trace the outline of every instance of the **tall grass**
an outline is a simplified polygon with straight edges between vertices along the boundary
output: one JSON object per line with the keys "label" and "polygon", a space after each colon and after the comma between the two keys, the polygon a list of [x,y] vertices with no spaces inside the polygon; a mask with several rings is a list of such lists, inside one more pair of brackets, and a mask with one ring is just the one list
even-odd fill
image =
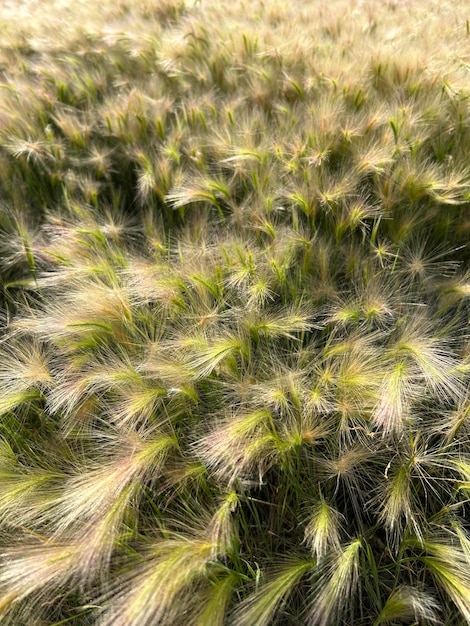
{"label": "tall grass", "polygon": [[1,6],[0,181],[0,383],[0,622],[8,626],[179,626],[370,626],[408,624],[470,625],[470,424],[469,259],[470,211],[468,50],[470,42],[465,3],[383,2],[185,2],[177,0],[103,3],[99,6],[55,1]]}

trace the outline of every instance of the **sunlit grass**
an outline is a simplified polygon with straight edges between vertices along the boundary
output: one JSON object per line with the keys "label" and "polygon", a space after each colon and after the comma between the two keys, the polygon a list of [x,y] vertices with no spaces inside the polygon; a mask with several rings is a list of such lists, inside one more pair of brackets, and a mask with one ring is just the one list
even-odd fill
{"label": "sunlit grass", "polygon": [[350,626],[470,624],[470,398],[470,322],[469,16],[464,2],[319,0],[234,2],[167,0],[85,2],[24,0],[0,6],[0,524],[0,622],[9,626]]}

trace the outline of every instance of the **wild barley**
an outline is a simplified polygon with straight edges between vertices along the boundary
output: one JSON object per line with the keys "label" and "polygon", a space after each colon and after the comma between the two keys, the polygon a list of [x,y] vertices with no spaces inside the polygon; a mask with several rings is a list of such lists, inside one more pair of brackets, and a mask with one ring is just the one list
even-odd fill
{"label": "wild barley", "polygon": [[37,2],[13,15],[7,3],[0,7],[2,87],[0,97],[0,515],[0,620],[7,625],[148,626],[376,626],[383,624],[470,624],[469,436],[470,410],[468,151],[470,128],[466,53],[468,37],[463,3],[388,2],[377,5],[349,0],[283,3],[279,0],[252,3],[180,0],[104,3],[97,9],[55,0],[47,12]]}

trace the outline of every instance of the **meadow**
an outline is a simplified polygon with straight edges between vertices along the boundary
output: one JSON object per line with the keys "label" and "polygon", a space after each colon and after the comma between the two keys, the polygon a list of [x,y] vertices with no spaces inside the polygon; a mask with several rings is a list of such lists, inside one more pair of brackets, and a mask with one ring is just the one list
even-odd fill
{"label": "meadow", "polygon": [[461,626],[470,623],[470,14],[467,3],[414,0],[251,0],[121,0],[92,3],[77,0],[3,0],[0,7],[0,621],[5,626]]}

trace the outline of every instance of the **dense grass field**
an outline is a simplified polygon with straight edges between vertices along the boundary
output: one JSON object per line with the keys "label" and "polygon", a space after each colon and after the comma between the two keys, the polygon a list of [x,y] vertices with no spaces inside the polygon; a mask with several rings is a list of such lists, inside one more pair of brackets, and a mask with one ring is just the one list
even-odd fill
{"label": "dense grass field", "polygon": [[465,626],[470,620],[470,14],[466,1],[223,0],[5,1],[0,4],[0,624],[7,626]]}

